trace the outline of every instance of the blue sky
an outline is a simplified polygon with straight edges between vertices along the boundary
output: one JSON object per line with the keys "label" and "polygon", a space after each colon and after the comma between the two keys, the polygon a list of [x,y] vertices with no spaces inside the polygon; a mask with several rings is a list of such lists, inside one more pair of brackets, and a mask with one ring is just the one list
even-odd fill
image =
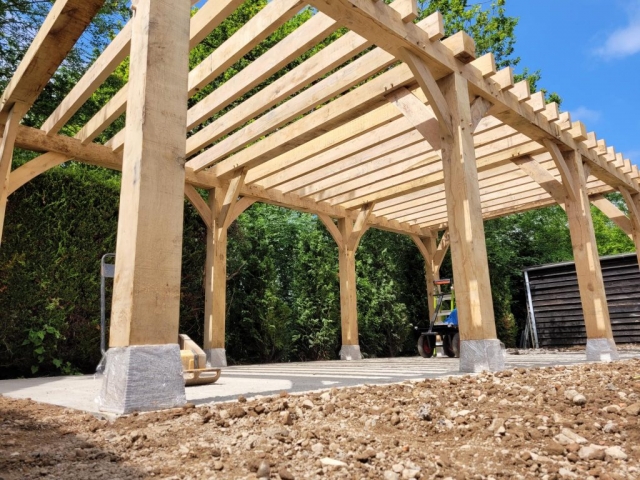
{"label": "blue sky", "polygon": [[563,100],[561,110],[568,110],[572,115],[572,119],[584,121],[588,131],[595,131],[597,135],[636,164],[640,166],[640,0],[507,0],[507,14],[520,18],[516,31],[516,56],[522,57],[520,66],[535,70],[540,69],[542,74],[541,87],[559,93]]}

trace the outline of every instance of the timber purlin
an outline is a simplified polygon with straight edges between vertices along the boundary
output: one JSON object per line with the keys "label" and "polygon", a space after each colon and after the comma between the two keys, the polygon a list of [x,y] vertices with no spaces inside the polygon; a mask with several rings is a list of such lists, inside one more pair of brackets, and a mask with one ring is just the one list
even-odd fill
{"label": "timber purlin", "polygon": [[[533,267],[527,269],[539,342],[541,347],[559,347],[585,344],[587,339],[576,273],[573,262],[562,263]],[[602,271],[614,338],[617,343],[631,343],[640,342],[640,271],[635,253],[599,258]]]}

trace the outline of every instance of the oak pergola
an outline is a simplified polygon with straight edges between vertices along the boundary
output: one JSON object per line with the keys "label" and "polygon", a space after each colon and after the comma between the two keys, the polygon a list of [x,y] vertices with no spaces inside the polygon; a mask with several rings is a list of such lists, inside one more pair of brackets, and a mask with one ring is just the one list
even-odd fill
{"label": "oak pergola", "polygon": [[[631,236],[640,253],[640,175],[637,168],[555,104],[546,104],[543,92],[530,93],[527,81],[515,83],[511,67],[497,71],[492,53],[476,58],[474,41],[463,31],[444,39],[443,18],[438,12],[415,24],[417,0],[397,0],[389,6],[381,0],[273,0],[190,72],[187,54],[243,2],[239,0],[210,0],[190,18],[190,0],[134,0],[132,17],[39,130],[19,123],[101,5],[101,0],[57,0],[0,101],[1,151],[0,226],[8,196],[40,173],[71,160],[123,171],[110,347],[169,344],[177,342],[183,197],[187,196],[207,226],[205,347],[213,363],[224,364],[226,256],[227,228],[253,202],[265,202],[318,215],[339,246],[343,358],[359,358],[355,281],[355,253],[362,234],[371,227],[411,236],[425,259],[428,295],[447,249],[451,248],[463,351],[474,343],[496,339],[483,226],[483,220],[557,204],[566,209],[577,268],[588,338],[614,346],[590,210],[592,202]],[[233,65],[308,4],[318,10],[314,16],[190,109],[187,100]],[[73,138],[59,134],[63,126],[126,57],[130,57],[130,80]],[[240,98],[343,26],[350,31],[241,103]],[[93,140],[126,110],[126,127],[102,146]],[[10,172],[13,146],[43,153],[39,157]],[[628,217],[602,195],[621,191],[630,212]],[[496,369],[488,349],[483,366]],[[208,204],[196,189],[208,189]],[[233,103],[235,107],[220,117],[220,111]],[[592,349],[592,358],[602,358],[602,352]]]}

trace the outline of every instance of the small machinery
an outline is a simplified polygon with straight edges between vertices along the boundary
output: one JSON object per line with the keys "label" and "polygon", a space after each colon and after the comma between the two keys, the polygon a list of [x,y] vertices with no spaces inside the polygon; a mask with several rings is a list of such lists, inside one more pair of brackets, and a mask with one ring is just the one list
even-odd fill
{"label": "small machinery", "polygon": [[[178,339],[185,383],[185,386],[210,384],[216,382],[219,378],[222,371],[218,368],[211,368],[206,366],[206,354],[190,337],[184,334],[180,334]],[[106,349],[106,278],[114,278],[115,274],[115,264],[111,260],[115,259],[115,254],[105,254],[101,260],[101,351],[104,360]],[[102,361],[98,368],[100,372],[104,367]]]}
{"label": "small machinery", "polygon": [[[441,347],[445,355],[449,357],[459,357],[460,345],[460,339],[458,325],[457,311],[455,308],[455,298],[453,284],[450,279],[440,279],[434,281],[434,296],[435,308],[434,313],[427,326],[416,326],[414,327],[417,338],[417,346],[419,354],[425,358],[430,358],[436,356],[437,352],[437,347]],[[443,304],[448,303],[448,309],[443,311]]]}

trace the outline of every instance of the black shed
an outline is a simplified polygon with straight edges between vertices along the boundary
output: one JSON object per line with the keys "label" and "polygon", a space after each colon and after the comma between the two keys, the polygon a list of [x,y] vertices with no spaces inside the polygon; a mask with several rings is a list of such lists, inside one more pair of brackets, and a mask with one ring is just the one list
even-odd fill
{"label": "black shed", "polygon": [[[586,334],[575,266],[573,261],[532,267],[524,269],[528,306],[531,323],[535,326],[540,347],[560,347],[586,344]],[[600,260],[614,338],[617,343],[640,343],[640,271],[636,253],[603,257]]]}

